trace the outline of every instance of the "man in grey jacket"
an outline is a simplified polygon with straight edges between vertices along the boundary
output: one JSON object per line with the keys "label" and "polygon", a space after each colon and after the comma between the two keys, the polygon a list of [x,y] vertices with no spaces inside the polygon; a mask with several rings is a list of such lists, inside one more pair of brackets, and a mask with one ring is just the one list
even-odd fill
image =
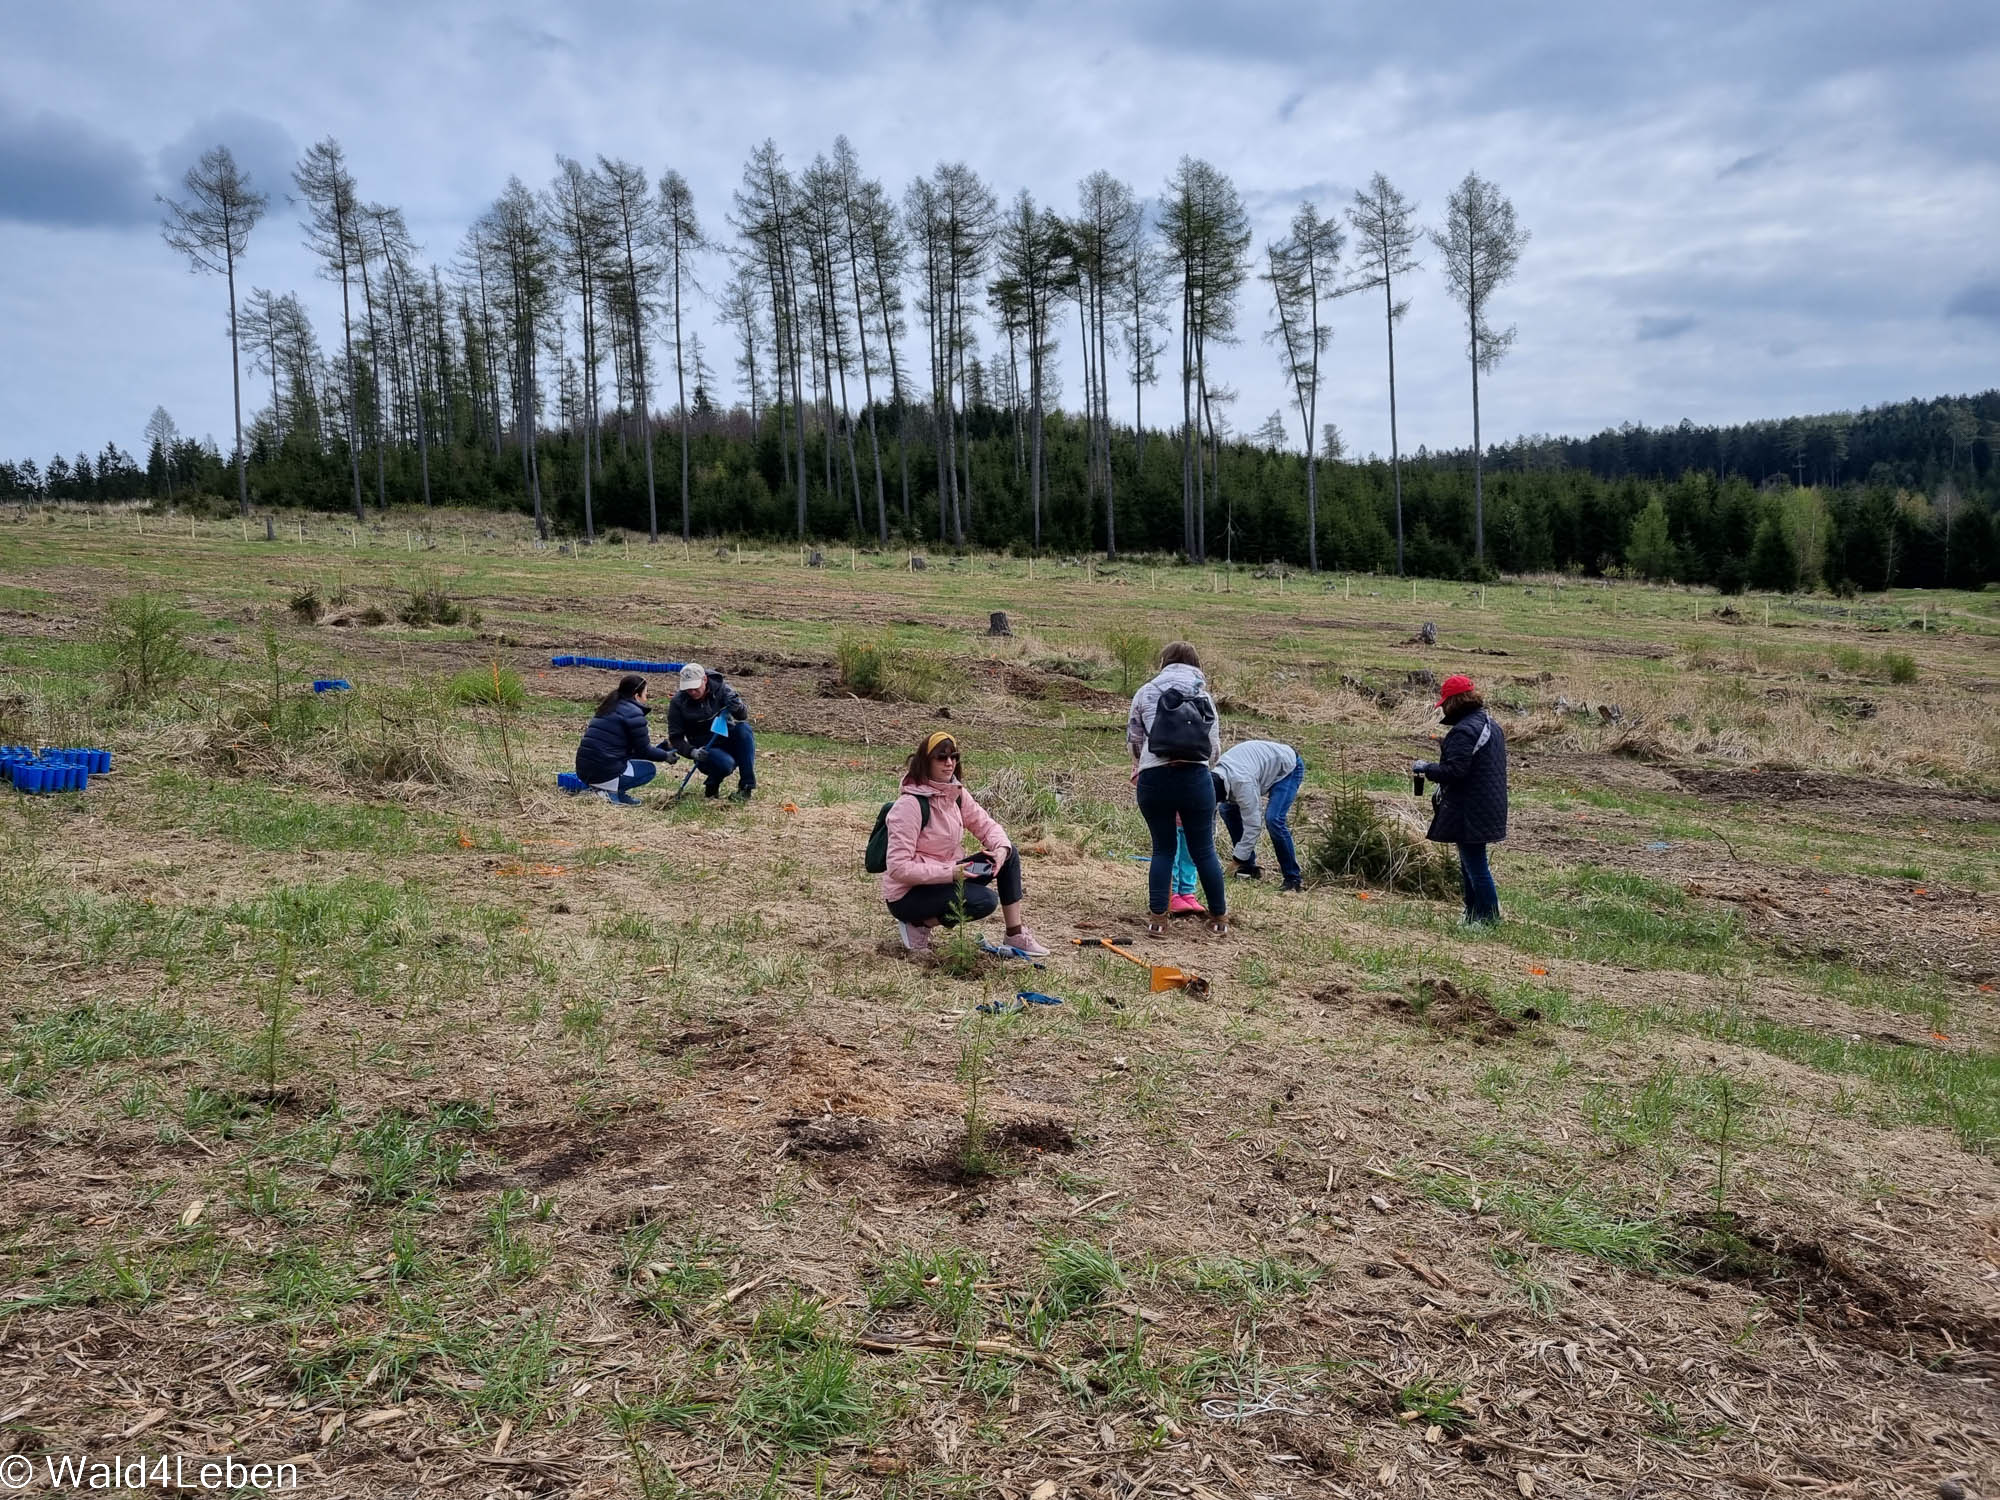
{"label": "man in grey jacket", "polygon": [[1254,879],[1262,876],[1255,857],[1260,836],[1268,830],[1283,878],[1282,891],[1302,891],[1302,873],[1288,825],[1289,813],[1303,782],[1306,764],[1291,746],[1275,741],[1253,740],[1242,742],[1222,753],[1215,767],[1214,777],[1219,810],[1232,839],[1236,875]]}

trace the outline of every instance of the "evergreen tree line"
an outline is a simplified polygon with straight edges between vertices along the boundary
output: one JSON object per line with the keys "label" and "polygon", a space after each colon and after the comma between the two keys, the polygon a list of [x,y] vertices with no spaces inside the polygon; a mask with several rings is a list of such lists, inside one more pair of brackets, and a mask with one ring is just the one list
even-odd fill
{"label": "evergreen tree line", "polygon": [[[269,203],[221,146],[205,154],[165,210],[167,245],[228,284],[236,438],[230,456],[183,438],[164,409],[149,421],[146,470],[119,454],[0,467],[0,492],[106,498],[208,493],[366,514],[394,502],[521,507],[544,534],[604,530],[715,532],[1179,555],[1460,576],[1539,568],[1618,569],[1729,586],[1790,574],[1791,586],[1984,578],[1991,562],[1991,401],[1730,429],[1623,430],[1588,440],[1525,439],[1487,453],[1479,437],[1479,393],[1515,337],[1489,319],[1528,238],[1496,186],[1468,173],[1432,227],[1381,173],[1335,213],[1308,201],[1256,257],[1241,195],[1211,163],[1183,157],[1151,206],[1106,172],[1083,178],[1074,216],[1017,193],[1009,205],[964,164],[944,163],[893,198],[842,139],[797,173],[768,140],[749,155],[720,240],[710,237],[680,173],[565,158],[539,193],[515,178],[467,233],[451,266],[420,263],[399,209],[365,200],[337,140],[310,146],[292,174],[308,245],[340,294],[340,328],[323,343],[296,294],[236,293],[237,268]],[[1462,315],[1472,399],[1470,448],[1404,460],[1395,431],[1394,342],[1426,243]],[[1381,293],[1391,456],[1353,463],[1319,406],[1323,357],[1338,303]],[[1253,280],[1291,402],[1247,436],[1231,426],[1232,393],[1213,376],[1213,350],[1237,341]],[[730,273],[716,295],[741,398],[725,410],[688,309],[714,265]],[[1056,358],[1069,337],[1083,387],[1065,407]],[[1180,385],[1163,423],[1145,400],[1165,368]],[[242,417],[245,351],[254,409]],[[1894,460],[1925,443],[1922,463]]]}
{"label": "evergreen tree line", "polygon": [[[1401,466],[1407,572],[1434,578],[1561,570],[1713,585],[1724,590],[1979,586],[2000,576],[2000,514],[1944,485],[1930,493],[1892,480],[1805,487],[1691,470],[1672,480],[1600,477],[1582,468],[1492,466],[1487,473],[1487,563],[1472,558],[1473,491],[1471,455],[1418,452]],[[794,535],[794,450],[781,440],[778,412],[716,407],[699,386],[689,410],[690,535]],[[1223,443],[1213,473],[1211,540],[1214,560],[1305,566],[1305,458],[1296,452],[1241,438]],[[215,446],[178,439],[169,448],[156,441],[143,471],[124,456],[0,464],[0,498],[96,500],[143,498],[222,507],[235,470]],[[1318,550],[1323,568],[1394,572],[1396,479],[1385,459],[1333,460],[1317,458]],[[1026,481],[1028,434],[1006,408],[979,404],[963,422],[974,497],[969,539],[981,545],[1029,550],[1033,533]],[[1180,461],[1170,436],[1115,427],[1110,448],[1125,550],[1173,554],[1181,538]],[[1095,445],[1083,415],[1054,410],[1042,422],[1042,452],[1049,488],[1041,520],[1043,551],[1104,551],[1104,519],[1085,482]],[[347,504],[350,478],[344,455],[276,441],[260,421],[252,431],[247,471],[252,492],[269,503],[340,512]],[[433,503],[529,511],[516,456],[464,439],[431,456]],[[612,432],[594,469],[597,527],[646,533],[645,461],[637,441]],[[904,428],[912,477],[912,522],[891,525],[895,545],[933,546],[937,436],[924,409],[872,411],[881,429]],[[538,442],[550,534],[582,537],[583,435],[556,431]],[[823,485],[828,455],[819,436],[808,436],[808,537],[880,543],[854,527],[851,498]],[[422,482],[410,453],[390,452],[383,471],[391,500],[413,503]],[[655,473],[675,473],[680,458],[676,411],[653,436]],[[893,436],[882,446],[890,471],[899,470],[906,453]]]}
{"label": "evergreen tree line", "polygon": [[1670,479],[1691,471],[1827,486],[1853,481],[1898,485],[1932,494],[1948,484],[1970,500],[2000,501],[2000,390],[1989,390],[1978,395],[1908,400],[1859,411],[1722,426],[1697,426],[1686,419],[1674,427],[1650,428],[1632,423],[1585,438],[1525,437],[1491,451],[1489,465],[1522,469],[1575,467],[1604,478],[1636,477]]}

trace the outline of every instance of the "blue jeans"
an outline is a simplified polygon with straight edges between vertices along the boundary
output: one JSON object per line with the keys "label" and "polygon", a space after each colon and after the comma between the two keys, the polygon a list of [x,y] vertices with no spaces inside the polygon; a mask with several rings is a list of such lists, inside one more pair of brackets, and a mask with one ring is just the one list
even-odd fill
{"label": "blue jeans", "polygon": [[[1276,785],[1267,796],[1265,807],[1265,827],[1277,857],[1283,878],[1288,881],[1300,880],[1302,876],[1288,822],[1289,814],[1304,780],[1305,764],[1301,756],[1293,771]],[[1233,845],[1241,841],[1243,829],[1240,811],[1234,803],[1223,803],[1220,810]],[[1254,865],[1256,852],[1253,847],[1249,861]]]}
{"label": "blue jeans", "polygon": [[1488,845],[1481,843],[1461,843],[1456,846],[1459,858],[1465,915],[1468,921],[1486,923],[1498,922],[1501,916],[1497,892],[1488,861]]}
{"label": "blue jeans", "polygon": [[755,789],[755,747],[753,731],[747,722],[739,721],[731,724],[726,741],[717,742],[697,752],[696,759],[699,768],[706,779],[706,796],[717,797],[722,782],[731,774],[740,770],[739,791],[747,795]]}
{"label": "blue jeans", "polygon": [[1167,913],[1176,847],[1177,827],[1185,830],[1186,845],[1195,864],[1213,918],[1225,915],[1227,897],[1223,871],[1214,844],[1215,796],[1211,772],[1205,763],[1153,766],[1138,774],[1136,803],[1152,837],[1152,852],[1148,882],[1149,911],[1156,916]]}

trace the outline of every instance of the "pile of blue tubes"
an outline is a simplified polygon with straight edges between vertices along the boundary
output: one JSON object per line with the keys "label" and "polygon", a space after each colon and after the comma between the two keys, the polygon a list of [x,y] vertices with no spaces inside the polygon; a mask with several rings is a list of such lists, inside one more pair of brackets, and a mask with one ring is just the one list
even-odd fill
{"label": "pile of blue tubes", "polygon": [[317,694],[332,691],[342,691],[351,690],[352,683],[345,679],[315,679],[312,684],[312,690]]}
{"label": "pile of blue tubes", "polygon": [[677,673],[684,664],[677,662],[660,662],[607,658],[578,655],[559,655],[551,658],[552,667],[584,667],[623,672],[656,673]]}
{"label": "pile of blue tubes", "polygon": [[19,791],[30,794],[44,794],[67,791],[81,791],[87,788],[90,775],[108,772],[111,764],[111,752],[101,749],[77,748],[33,750],[23,746],[0,746],[0,773]]}

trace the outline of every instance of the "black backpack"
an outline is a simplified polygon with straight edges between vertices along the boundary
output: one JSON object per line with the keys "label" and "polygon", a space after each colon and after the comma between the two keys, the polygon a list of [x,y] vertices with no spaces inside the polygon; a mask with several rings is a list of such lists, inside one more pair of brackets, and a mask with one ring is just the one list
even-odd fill
{"label": "black backpack", "polygon": [[1147,740],[1147,750],[1160,760],[1209,762],[1216,714],[1212,701],[1202,692],[1188,692],[1177,686],[1170,686],[1160,694]]}
{"label": "black backpack", "polygon": [[[871,874],[884,874],[887,868],[888,842],[887,816],[895,804],[895,799],[881,805],[865,848],[864,869]],[[920,832],[928,826],[930,811],[928,797],[917,797],[920,809]]]}

